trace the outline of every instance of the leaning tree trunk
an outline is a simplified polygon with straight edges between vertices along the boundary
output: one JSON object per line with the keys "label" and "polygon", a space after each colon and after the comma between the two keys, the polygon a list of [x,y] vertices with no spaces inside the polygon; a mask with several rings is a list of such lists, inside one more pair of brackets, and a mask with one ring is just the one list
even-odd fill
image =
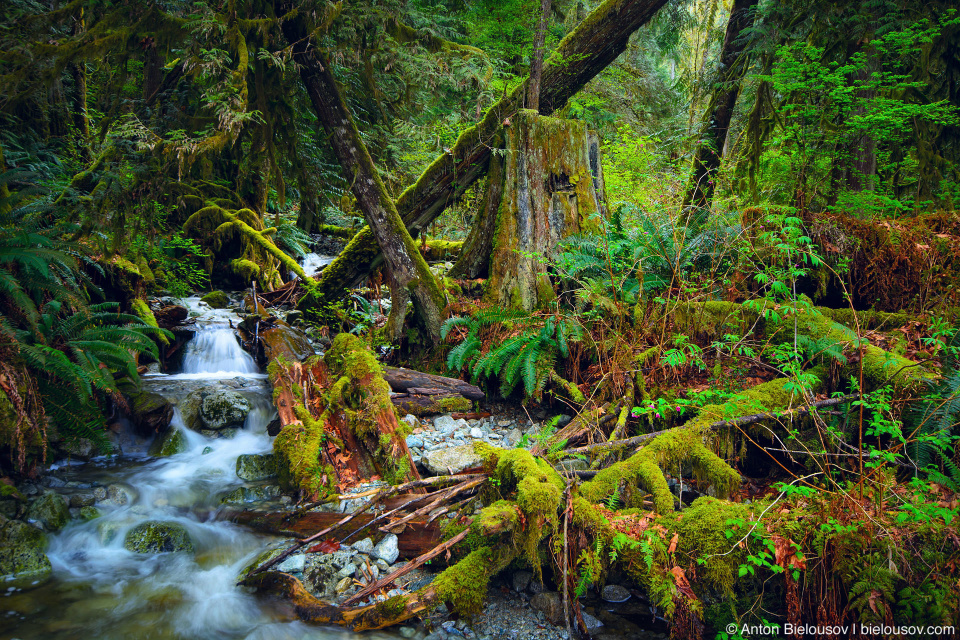
{"label": "leaning tree trunk", "polygon": [[[541,114],[548,115],[560,108],[589,81],[598,74],[624,51],[632,33],[651,19],[667,0],[606,0],[562,40],[545,65],[542,76],[539,109]],[[413,237],[439,216],[448,205],[459,199],[473,183],[486,173],[495,140],[503,122],[521,108],[527,91],[524,82],[489,109],[481,122],[464,132],[450,150],[433,162],[417,181],[403,192],[396,202],[396,208]],[[373,232],[365,227],[323,272],[313,293],[301,302],[308,312],[340,297],[346,288],[360,284],[382,261]]]}
{"label": "leaning tree trunk", "polygon": [[699,144],[695,152],[691,182],[683,204],[683,215],[686,222],[696,219],[702,221],[704,215],[695,213],[709,207],[714,192],[716,172],[719,168],[730,124],[740,89],[740,85],[747,66],[743,55],[744,43],[741,37],[742,31],[753,23],[754,9],[759,0],[735,0],[728,23],[720,57],[721,70],[718,84],[707,109]]}
{"label": "leaning tree trunk", "polygon": [[555,297],[545,262],[560,241],[571,235],[598,228],[604,200],[600,174],[592,171],[589,137],[584,122],[544,117],[531,110],[523,110],[517,114],[507,129],[502,185],[496,189],[501,195],[489,263],[489,277],[486,294],[491,303],[530,310],[551,302]]}
{"label": "leaning tree trunk", "polygon": [[530,73],[528,82],[526,108],[539,112],[540,85],[541,81],[544,52],[545,36],[551,8],[551,0],[541,0],[539,21],[533,44],[533,51],[530,66]]}
{"label": "leaning tree trunk", "polygon": [[293,46],[294,59],[300,66],[300,74],[318,117],[328,134],[330,143],[351,183],[352,190],[376,241],[386,260],[393,302],[388,327],[388,338],[399,339],[408,300],[412,297],[417,315],[430,341],[439,341],[442,309],[446,306],[446,297],[435,275],[430,271],[385,187],[338,88],[329,64],[313,46],[304,19],[297,13],[282,23],[284,35]]}

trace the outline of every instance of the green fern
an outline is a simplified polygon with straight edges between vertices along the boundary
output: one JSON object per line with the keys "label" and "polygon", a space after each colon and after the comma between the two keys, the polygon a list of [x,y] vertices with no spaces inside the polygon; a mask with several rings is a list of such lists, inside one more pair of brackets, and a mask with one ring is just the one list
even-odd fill
{"label": "green fern", "polygon": [[[579,324],[571,318],[539,315],[500,309],[480,309],[472,317],[452,317],[442,325],[441,335],[444,340],[454,327],[465,327],[468,332],[464,340],[449,352],[446,365],[453,370],[468,369],[474,381],[492,377],[499,377],[501,395],[508,397],[522,380],[527,397],[536,397],[541,394],[556,364],[558,355],[569,356],[569,343],[581,339],[582,330]],[[490,349],[486,354],[482,354],[483,341],[481,334],[492,327],[506,325],[519,332]]]}

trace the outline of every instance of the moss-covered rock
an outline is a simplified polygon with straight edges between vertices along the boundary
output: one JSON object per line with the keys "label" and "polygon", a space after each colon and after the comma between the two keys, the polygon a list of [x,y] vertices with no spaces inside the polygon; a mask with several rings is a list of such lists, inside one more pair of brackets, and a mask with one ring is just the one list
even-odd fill
{"label": "moss-covered rock", "polygon": [[230,303],[228,296],[223,291],[215,290],[201,297],[201,301],[205,303],[214,309],[222,309],[228,307]]}
{"label": "moss-covered rock", "polygon": [[102,515],[99,509],[94,506],[85,506],[80,508],[79,516],[81,520],[85,521],[89,521],[98,518]]}
{"label": "moss-covered rock", "polygon": [[52,573],[52,566],[44,552],[47,544],[45,534],[36,527],[17,520],[8,520],[0,515],[0,579],[5,586],[25,587],[46,581]]}
{"label": "moss-covered rock", "polygon": [[162,436],[156,438],[149,449],[149,455],[159,457],[166,457],[178,454],[187,450],[187,442],[184,433],[179,429],[174,428],[170,430]]}
{"label": "moss-covered rock", "polygon": [[144,391],[129,397],[130,417],[131,421],[140,435],[145,437],[155,434],[163,433],[169,426],[173,415],[173,404],[160,394]]}
{"label": "moss-covered rock", "polygon": [[227,389],[215,388],[214,390],[203,393],[194,427],[200,429],[218,430],[230,428],[242,428],[251,407],[249,400],[239,393]]}
{"label": "moss-covered rock", "polygon": [[47,492],[35,500],[30,506],[27,513],[27,519],[41,524],[45,530],[53,532],[58,531],[68,523],[70,519],[68,503],[62,496],[54,492]]}
{"label": "moss-covered rock", "polygon": [[182,525],[170,522],[148,521],[140,524],[131,529],[127,534],[124,541],[124,546],[127,550],[139,553],[160,553],[186,551],[193,553],[195,546],[187,531]]}
{"label": "moss-covered rock", "polygon": [[305,333],[293,327],[282,321],[277,321],[274,327],[261,331],[260,336],[264,351],[264,357],[269,361],[281,356],[288,361],[301,361],[316,353]]}
{"label": "moss-covered rock", "polygon": [[237,457],[236,470],[237,476],[243,480],[250,481],[257,481],[277,477],[276,457],[272,454],[244,454]]}

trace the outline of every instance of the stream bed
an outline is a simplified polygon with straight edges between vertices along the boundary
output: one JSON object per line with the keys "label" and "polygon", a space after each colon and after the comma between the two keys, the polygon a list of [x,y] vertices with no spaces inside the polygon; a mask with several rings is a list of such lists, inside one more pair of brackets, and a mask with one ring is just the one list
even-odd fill
{"label": "stream bed", "polygon": [[[96,501],[99,516],[87,521],[75,519],[58,533],[50,536],[47,554],[53,567],[53,579],[33,590],[0,587],[0,638],[64,640],[78,638],[124,639],[147,638],[244,639],[248,640],[396,638],[394,633],[355,634],[338,627],[317,627],[298,622],[292,610],[278,602],[257,596],[236,584],[238,573],[278,538],[260,535],[219,518],[223,496],[245,484],[236,474],[237,458],[243,454],[269,453],[273,446],[265,427],[276,414],[271,402],[269,384],[251,356],[242,350],[228,322],[234,312],[209,309],[190,298],[187,305],[200,316],[196,318],[197,334],[186,347],[181,373],[143,375],[143,387],[180,404],[190,391],[202,386],[230,389],[248,399],[250,408],[242,427],[229,437],[211,437],[186,428],[178,408],[171,423],[182,435],[181,453],[156,459],[147,455],[145,441],[120,436],[121,454],[78,464],[56,463],[40,484],[64,493],[109,492],[108,498]],[[175,525],[186,531],[193,549],[174,553],[136,553],[125,548],[125,538],[139,525],[156,522]]]}

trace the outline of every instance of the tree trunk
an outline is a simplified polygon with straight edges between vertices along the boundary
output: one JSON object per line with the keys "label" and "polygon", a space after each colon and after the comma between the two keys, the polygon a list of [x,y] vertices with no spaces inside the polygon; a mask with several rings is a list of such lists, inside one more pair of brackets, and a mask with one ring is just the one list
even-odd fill
{"label": "tree trunk", "polygon": [[747,67],[743,54],[744,44],[740,36],[742,31],[753,23],[757,0],[735,0],[728,23],[720,57],[721,68],[718,87],[714,92],[708,107],[700,137],[700,142],[694,154],[692,180],[683,204],[683,214],[685,221],[706,219],[704,214],[694,212],[709,207],[713,195],[715,177],[721,163],[722,153],[739,92],[742,79]]}
{"label": "tree trunk", "polygon": [[[388,325],[394,330],[389,339],[399,339],[406,310],[406,292],[412,296],[417,315],[430,341],[439,342],[441,313],[446,304],[445,294],[417,248],[385,187],[336,84],[328,63],[312,45],[304,20],[297,14],[283,23],[284,36],[293,44],[294,59],[300,66],[300,74],[320,121],[329,135],[329,141],[344,170],[350,178],[353,192],[376,241],[386,260],[391,290],[396,294]],[[286,11],[277,11],[282,16]]]}
{"label": "tree trunk", "polygon": [[527,93],[526,107],[531,110],[539,112],[540,85],[541,81],[544,51],[545,36],[551,8],[551,0],[541,0],[539,23],[534,38]]}
{"label": "tree trunk", "polygon": [[598,226],[598,219],[603,209],[603,194],[597,191],[590,160],[590,143],[584,123],[541,116],[531,110],[523,110],[516,115],[507,129],[501,202],[497,205],[498,216],[490,261],[490,271],[486,293],[488,300],[494,304],[530,310],[552,302],[555,297],[544,259],[550,257],[558,242],[569,236]]}
{"label": "tree trunk", "polygon": [[[631,34],[651,19],[667,0],[607,0],[561,41],[544,68],[540,96],[540,113],[547,115],[560,108],[589,81],[620,55],[625,50]],[[522,107],[527,85],[522,84],[488,110],[482,121],[462,134],[452,149],[432,163],[416,182],[405,190],[397,200],[396,207],[413,238],[466,191],[475,181],[486,173],[493,146],[504,119],[516,113]],[[303,305],[307,310],[339,298],[344,289],[358,284],[383,261],[370,228],[364,228],[325,270],[317,282],[315,297],[304,298]]]}

